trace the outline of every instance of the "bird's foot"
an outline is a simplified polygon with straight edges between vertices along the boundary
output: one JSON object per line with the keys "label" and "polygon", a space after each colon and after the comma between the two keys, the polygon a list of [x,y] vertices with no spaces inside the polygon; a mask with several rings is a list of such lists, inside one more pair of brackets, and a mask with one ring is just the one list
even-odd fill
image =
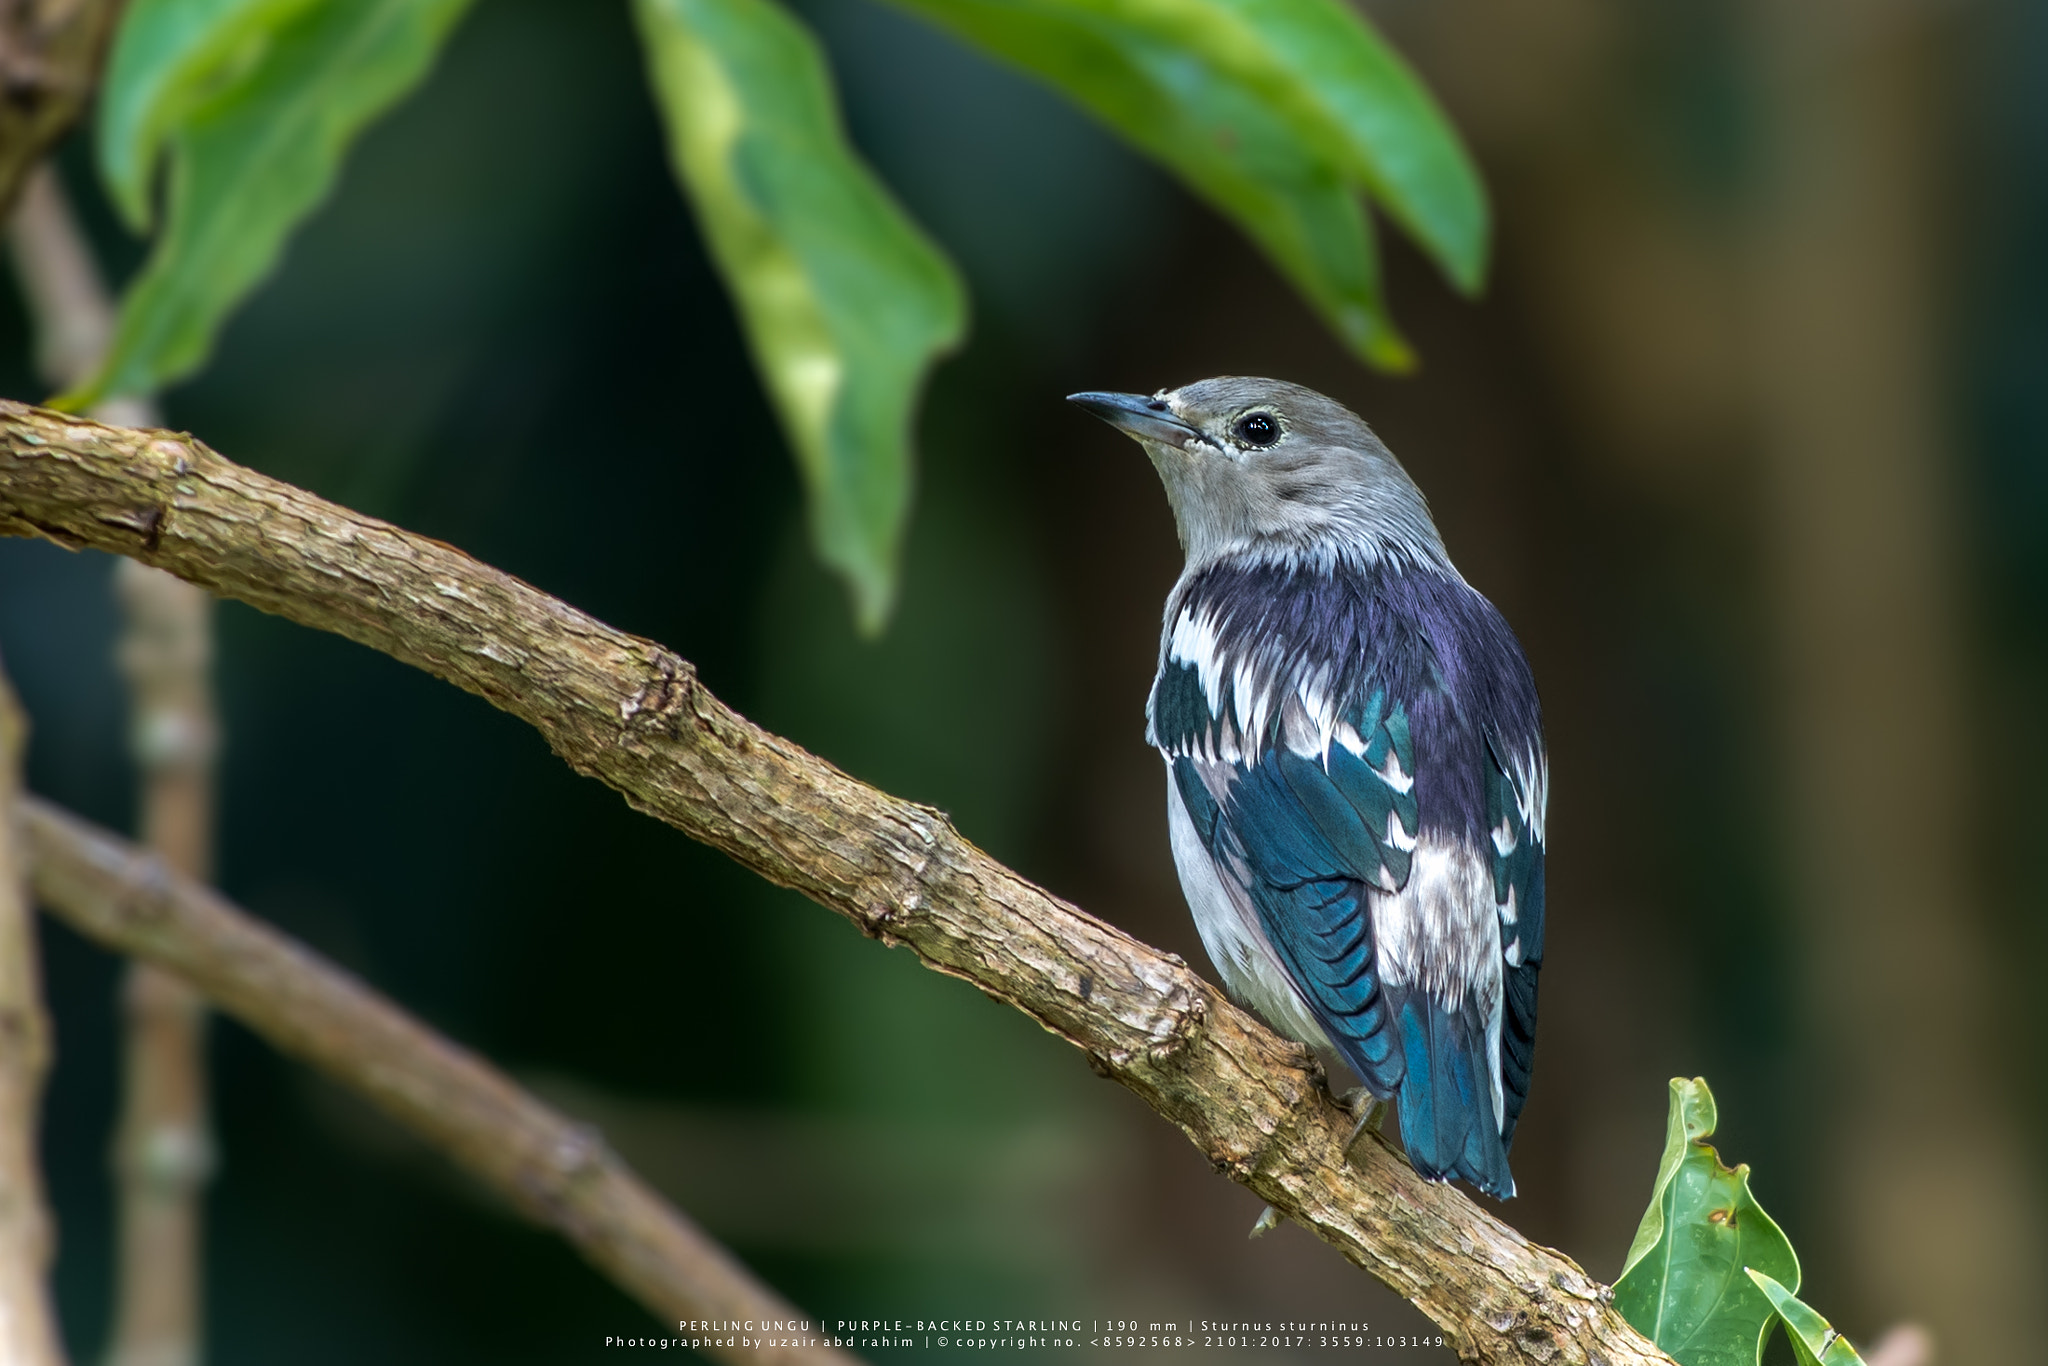
{"label": "bird's foot", "polygon": [[1248,1236],[1251,1239],[1256,1239],[1272,1229],[1278,1227],[1281,1221],[1281,1215],[1274,1206],[1267,1205],[1254,1224]]}
{"label": "bird's foot", "polygon": [[1355,1124],[1344,1145],[1343,1152],[1347,1159],[1360,1137],[1370,1128],[1376,1133],[1387,1109],[1387,1103],[1374,1096],[1367,1088],[1361,1086],[1350,1089],[1338,1098],[1340,1104],[1355,1117]]}

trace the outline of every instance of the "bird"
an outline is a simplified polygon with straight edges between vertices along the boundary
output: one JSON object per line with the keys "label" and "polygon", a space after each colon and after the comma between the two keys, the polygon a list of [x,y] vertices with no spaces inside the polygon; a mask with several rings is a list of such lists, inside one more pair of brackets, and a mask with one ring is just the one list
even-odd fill
{"label": "bird", "polygon": [[1364,1082],[1358,1136],[1377,1104],[1396,1099],[1403,1145],[1413,1169],[1431,1181],[1458,1179],[1496,1199],[1515,1193],[1507,1155],[1529,1091],[1545,920],[1544,859],[1549,770],[1537,690],[1521,644],[1501,613],[1454,568],[1419,487],[1364,420],[1338,402],[1290,382],[1225,375],[1150,395],[1080,392],[1068,400],[1136,439],[1162,478],[1186,561],[1166,601],[1145,737],[1165,760],[1170,849],[1202,942],[1231,993],[1292,1039],[1339,1056]]}

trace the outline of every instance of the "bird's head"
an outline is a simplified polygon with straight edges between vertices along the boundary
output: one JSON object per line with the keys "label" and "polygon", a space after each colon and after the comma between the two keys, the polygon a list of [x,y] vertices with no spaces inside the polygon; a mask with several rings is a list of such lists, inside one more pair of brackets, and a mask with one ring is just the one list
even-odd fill
{"label": "bird's head", "polygon": [[1163,480],[1190,567],[1244,553],[1289,561],[1398,556],[1424,563],[1445,564],[1444,550],[1419,489],[1363,420],[1336,401],[1297,385],[1263,378],[1217,377],[1148,396],[1098,392],[1074,394],[1069,399],[1132,437],[1143,447]]}

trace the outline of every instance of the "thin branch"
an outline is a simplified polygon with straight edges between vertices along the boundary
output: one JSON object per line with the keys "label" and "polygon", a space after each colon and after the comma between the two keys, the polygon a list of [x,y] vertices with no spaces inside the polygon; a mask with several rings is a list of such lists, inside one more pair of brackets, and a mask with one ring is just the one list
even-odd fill
{"label": "thin branch", "polygon": [[[98,365],[111,342],[116,315],[85,238],[79,230],[54,169],[48,163],[38,165],[26,176],[8,231],[19,284],[33,325],[36,370],[45,383],[65,388],[85,378]],[[156,425],[154,421],[129,422],[107,417],[119,425]]]}
{"label": "thin branch", "polygon": [[[129,967],[122,994],[125,1019],[123,1097],[112,1161],[118,1197],[116,1274],[108,1366],[192,1366],[202,1355],[203,1195],[217,1162],[209,1119],[204,1002],[181,981],[140,962]],[[131,560],[121,560],[114,577],[124,625],[117,653],[130,690],[130,747],[141,779],[139,834],[170,866],[204,880],[210,875],[215,811],[214,772],[219,733],[212,694],[212,600],[190,584]],[[36,332],[38,366],[46,382],[66,389],[83,382],[100,363],[115,333],[115,306],[54,169],[46,163],[30,173],[11,225],[12,253]],[[116,398],[96,407],[94,417],[119,426],[155,427],[162,419],[148,398]]]}
{"label": "thin branch", "polygon": [[43,1084],[49,1064],[49,1025],[42,1006],[28,875],[29,851],[23,836],[21,769],[28,724],[9,680],[0,671],[0,1361],[15,1366],[61,1366],[65,1359],[46,1284],[52,1233],[37,1164],[38,1117]]}
{"label": "thin branch", "polygon": [[[45,907],[91,939],[175,973],[278,1048],[323,1070],[370,1100],[526,1214],[572,1241],[587,1259],[663,1320],[752,1324],[748,1337],[774,1339],[762,1325],[806,1320],[611,1154],[597,1133],[551,1110],[473,1054],[436,1034],[368,987],[149,854],[48,803],[29,796],[22,804],[35,892]],[[702,1348],[724,1359],[781,1366],[849,1366],[857,1359],[828,1347],[752,1347],[736,1344]]]}
{"label": "thin branch", "polygon": [[[122,994],[125,1023],[122,1107],[112,1155],[118,1202],[117,1268],[108,1366],[193,1366],[202,1356],[204,1193],[218,1164],[209,1117],[205,1002],[183,980],[139,961],[129,967]],[[130,692],[130,745],[141,779],[139,839],[171,867],[201,880],[211,873],[214,817],[214,758],[218,745],[210,669],[213,604],[201,591],[161,571],[125,559],[116,566],[115,585],[124,621],[117,655]]]}
{"label": "thin branch", "polygon": [[535,726],[569,765],[618,789],[629,802],[854,921],[858,927],[1028,1013],[1173,1122],[1220,1168],[1421,1307],[1470,1361],[1628,1365],[1665,1360],[1612,1310],[1607,1290],[1562,1254],[1533,1244],[1449,1186],[1426,1183],[1376,1135],[1342,1158],[1351,1120],[1329,1099],[1312,1059],[1232,1005],[1188,968],[1039,889],[959,837],[943,814],[881,793],[729,710],[702,685],[689,664],[655,643],[620,632],[442,543],[405,532],[232,464],[189,436],[122,431],[0,400],[0,530],[129,555],[280,616],[349,637],[469,690]]}

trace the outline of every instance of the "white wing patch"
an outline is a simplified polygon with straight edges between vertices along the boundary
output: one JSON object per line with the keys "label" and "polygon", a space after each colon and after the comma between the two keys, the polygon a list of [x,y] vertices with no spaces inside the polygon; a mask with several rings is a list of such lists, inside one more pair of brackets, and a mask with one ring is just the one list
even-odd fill
{"label": "white wing patch", "polygon": [[1195,667],[1212,717],[1220,712],[1223,678],[1217,657],[1217,622],[1212,610],[1197,615],[1192,609],[1183,609],[1171,632],[1168,644],[1168,660]]}
{"label": "white wing patch", "polygon": [[1296,694],[1307,717],[1314,726],[1316,741],[1314,753],[1321,757],[1327,770],[1329,751],[1341,723],[1336,708],[1328,694],[1329,668],[1325,665],[1308,674],[1297,687]]}
{"label": "white wing patch", "polygon": [[[1332,692],[1331,666],[1326,663],[1309,670],[1289,689],[1283,682],[1304,667],[1304,661],[1287,657],[1277,643],[1260,642],[1233,658],[1225,656],[1221,643],[1222,622],[1215,606],[1181,608],[1165,638],[1165,663],[1193,667],[1211,716],[1217,718],[1215,753],[1248,763],[1257,763],[1277,719],[1283,743],[1300,757],[1327,760],[1334,743],[1361,757],[1367,745],[1354,726],[1344,720]],[[1381,773],[1397,791],[1406,793],[1414,781],[1394,762]],[[1227,710],[1222,699],[1227,686],[1231,698]]]}
{"label": "white wing patch", "polygon": [[1397,751],[1390,744],[1385,764],[1377,771],[1380,777],[1397,793],[1405,795],[1414,787],[1414,778],[1403,771]]}
{"label": "white wing patch", "polygon": [[[1504,1123],[1505,1103],[1499,1055],[1503,997],[1503,938],[1501,918],[1494,914],[1490,859],[1483,851],[1455,838],[1428,833],[1416,841],[1410,875],[1403,890],[1375,901],[1372,920],[1376,960],[1387,986],[1419,986],[1450,1012],[1461,1008],[1469,992],[1486,1025],[1490,1085],[1497,1130]],[[1518,936],[1512,950],[1518,962],[1521,950]]]}
{"label": "white wing patch", "polygon": [[1522,757],[1512,761],[1514,783],[1518,812],[1531,837],[1539,843],[1543,842],[1548,796],[1548,757],[1531,746]]}
{"label": "white wing patch", "polygon": [[1334,729],[1332,737],[1336,743],[1350,752],[1354,757],[1363,758],[1366,745],[1364,740],[1350,723],[1340,721]]}
{"label": "white wing patch", "polygon": [[1327,744],[1321,730],[1306,704],[1305,700],[1298,692],[1284,699],[1280,713],[1280,741],[1287,749],[1301,758],[1326,761]]}

